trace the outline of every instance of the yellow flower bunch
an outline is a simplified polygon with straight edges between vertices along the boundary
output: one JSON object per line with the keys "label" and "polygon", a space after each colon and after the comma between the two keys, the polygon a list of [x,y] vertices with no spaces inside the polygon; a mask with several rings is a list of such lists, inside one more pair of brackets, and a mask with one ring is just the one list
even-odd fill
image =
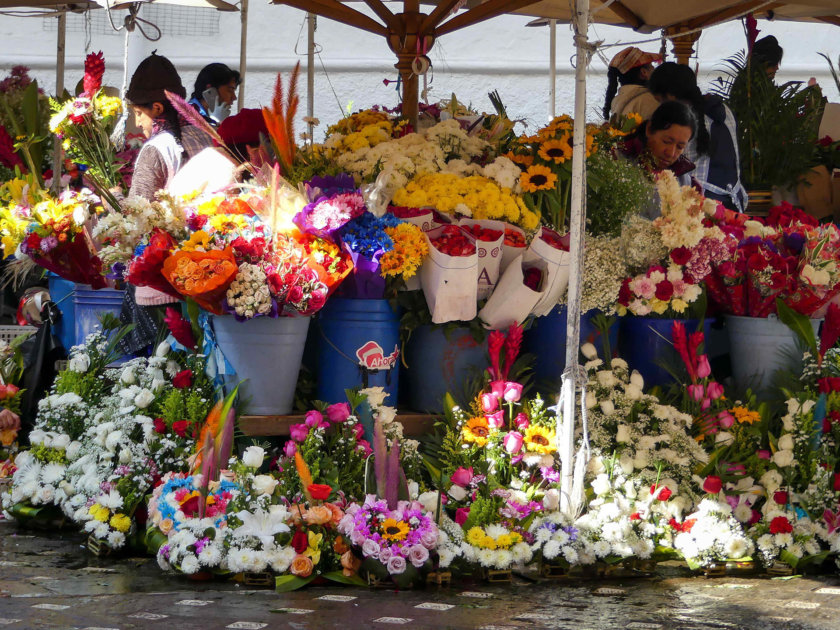
{"label": "yellow flower bunch", "polygon": [[736,406],[731,409],[731,413],[739,424],[753,424],[761,421],[761,417],[759,413],[741,406]]}
{"label": "yellow flower bunch", "polygon": [[368,109],[353,114],[344,118],[328,128],[327,133],[328,136],[334,133],[339,133],[346,135],[359,131],[367,126],[383,122],[389,122],[389,115],[385,112]]}
{"label": "yellow flower bunch", "polygon": [[111,517],[109,523],[111,527],[117,531],[124,533],[127,533],[131,526],[131,518],[125,514],[119,513]]}
{"label": "yellow flower bunch", "polygon": [[89,513],[93,519],[102,522],[108,522],[110,517],[110,510],[107,508],[97,503],[95,503],[89,507]]}
{"label": "yellow flower bunch", "polygon": [[209,234],[203,230],[199,230],[192,233],[187,241],[181,243],[180,249],[184,251],[205,251],[209,245],[211,238]]}
{"label": "yellow flower bunch", "polygon": [[112,97],[108,96],[101,92],[94,102],[95,111],[100,118],[107,118],[119,116],[122,112],[122,100],[117,97]]}
{"label": "yellow flower bunch", "polygon": [[210,217],[208,224],[215,232],[226,234],[233,232],[245,230],[249,224],[247,220],[243,215],[235,214],[217,214]]}
{"label": "yellow flower bunch", "polygon": [[384,253],[379,259],[381,276],[401,276],[405,279],[413,277],[429,252],[427,242],[420,228],[410,223],[405,222],[393,227],[384,229],[393,242],[393,249]]}
{"label": "yellow flower bunch", "polygon": [[338,154],[355,151],[360,149],[373,147],[383,142],[386,142],[392,139],[393,125],[388,120],[368,125],[356,132],[351,133],[342,138],[332,150]]}
{"label": "yellow flower bunch", "polygon": [[418,176],[395,193],[393,201],[396,205],[411,207],[435,207],[438,211],[450,214],[461,213],[478,220],[485,219],[504,220],[530,231],[536,229],[540,219],[539,215],[529,210],[519,195],[514,195],[510,189],[501,187],[491,179],[476,175],[464,177],[451,173],[435,173]]}
{"label": "yellow flower bunch", "polygon": [[467,542],[471,545],[480,548],[493,550],[502,549],[509,549],[514,545],[522,541],[522,536],[516,532],[512,532],[504,533],[495,538],[489,536],[483,528],[475,526],[468,530],[466,537]]}

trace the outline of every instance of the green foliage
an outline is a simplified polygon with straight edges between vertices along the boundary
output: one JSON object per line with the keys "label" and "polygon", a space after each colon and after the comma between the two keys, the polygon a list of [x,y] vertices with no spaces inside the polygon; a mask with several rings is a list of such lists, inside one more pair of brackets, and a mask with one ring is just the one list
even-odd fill
{"label": "green foliage", "polygon": [[738,138],[741,160],[742,180],[748,189],[760,189],[774,186],[792,186],[815,165],[817,135],[823,109],[823,99],[818,87],[802,87],[801,82],[790,82],[777,86],[767,75],[762,64],[751,64],[742,52],[724,61],[723,76],[719,77],[717,92],[724,97],[738,124]]}
{"label": "green foliage", "polygon": [[30,450],[31,454],[40,462],[44,464],[53,463],[67,464],[65,452],[63,449],[57,449],[41,445],[31,446]]}
{"label": "green foliage", "polygon": [[475,526],[483,527],[498,522],[499,518],[499,511],[504,505],[505,501],[503,498],[495,496],[480,496],[470,505],[470,512],[467,520],[463,526],[464,532]]}
{"label": "green foliage", "polygon": [[76,393],[92,407],[95,407],[102,399],[105,395],[107,390],[106,383],[97,372],[89,371],[81,373],[70,370],[63,370],[57,377],[54,388],[56,394]]}
{"label": "green foliage", "polygon": [[[823,53],[817,53],[821,56],[826,60],[829,66],[830,72],[837,88],[839,94],[840,92],[840,78],[832,60],[829,56]],[[840,57],[838,57],[838,66],[840,66]]]}
{"label": "green foliage", "polygon": [[595,236],[619,236],[625,218],[650,204],[654,196],[654,187],[645,171],[638,162],[620,158],[606,152],[599,152],[592,155],[587,162],[587,232]]}
{"label": "green foliage", "polygon": [[785,303],[781,298],[776,298],[776,304],[777,312],[780,320],[792,330],[813,356],[817,356],[818,352],[817,340],[810,321],[806,316],[797,312]]}

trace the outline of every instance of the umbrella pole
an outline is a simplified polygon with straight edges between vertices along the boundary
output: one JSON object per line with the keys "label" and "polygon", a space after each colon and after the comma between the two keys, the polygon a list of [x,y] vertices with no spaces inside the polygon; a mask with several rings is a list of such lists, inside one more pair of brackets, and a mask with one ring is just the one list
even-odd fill
{"label": "umbrella pole", "polygon": [[572,496],[574,481],[582,484],[582,480],[574,480],[575,414],[576,393],[578,388],[578,367],[581,287],[585,216],[585,204],[586,78],[588,59],[588,40],[589,0],[575,0],[574,7],[576,55],[575,82],[575,98],[570,227],[570,269],[567,305],[566,371],[564,375],[561,397],[558,409],[562,409],[562,422],[558,436],[558,449],[561,459],[561,487],[562,507],[567,513],[573,509],[576,498]]}
{"label": "umbrella pole", "polygon": [[[60,99],[64,91],[65,52],[66,32],[66,11],[63,7],[58,16],[57,40],[56,53],[56,98]],[[63,161],[62,142],[57,136],[54,138],[52,171],[53,169],[52,186],[53,192],[57,194],[60,190],[61,180],[61,169]]]}
{"label": "umbrella pole", "polygon": [[550,120],[554,119],[556,115],[556,20],[552,18],[549,22],[550,34],[550,97],[549,112]]}
{"label": "umbrella pole", "polygon": [[308,34],[307,41],[307,115],[309,119],[308,125],[309,141],[310,143],[314,142],[314,78],[315,70],[314,66],[315,54],[315,42],[316,16],[311,12],[307,14],[307,30]]}
{"label": "umbrella pole", "polygon": [[247,60],[248,0],[241,0],[240,5],[241,34],[240,37],[240,59],[239,66],[240,78],[239,93],[237,111],[240,113],[244,106],[245,92],[245,85],[247,77]]}

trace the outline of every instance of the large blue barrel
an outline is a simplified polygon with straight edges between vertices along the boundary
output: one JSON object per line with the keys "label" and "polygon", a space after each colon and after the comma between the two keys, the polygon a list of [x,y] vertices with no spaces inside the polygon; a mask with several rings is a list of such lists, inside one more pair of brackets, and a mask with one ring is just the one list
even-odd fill
{"label": "large blue barrel", "polygon": [[399,325],[399,314],[394,311],[387,300],[338,298],[331,297],[316,319],[318,356],[317,381],[317,398],[330,403],[346,401],[345,389],[381,386],[389,395],[385,403],[396,407],[399,378],[400,348]]}
{"label": "large blue barrel", "polygon": [[[534,380],[538,390],[545,395],[555,397],[559,394],[562,374],[565,369],[567,312],[565,305],[558,305],[547,315],[533,319],[531,327],[523,334],[523,351],[535,355],[534,370]],[[599,330],[592,324],[592,318],[600,312],[595,310],[580,314],[580,344],[588,342],[595,344],[600,356],[604,353]],[[616,354],[618,339],[618,322],[610,328],[609,337],[611,353]]]}
{"label": "large blue barrel", "polygon": [[406,346],[404,377],[406,381],[406,402],[411,409],[420,412],[443,413],[443,396],[448,392],[460,399],[473,392],[467,392],[469,382],[483,384],[487,378],[482,373],[489,365],[487,342],[477,343],[469,329],[459,328],[445,332],[442,327],[420,326],[413,331]]}
{"label": "large blue barrel", "polygon": [[118,318],[122,307],[124,290],[106,289],[93,290],[87,285],[76,285],[73,299],[75,324],[74,332],[76,345],[85,343],[86,337],[100,327],[99,316],[104,313],[111,313]]}
{"label": "large blue barrel", "polygon": [[74,291],[77,284],[62,278],[51,272],[47,272],[48,286],[51,300],[56,304],[61,314],[61,318],[53,328],[52,332],[58,338],[65,350],[69,350],[72,346],[76,344]]}
{"label": "large blue barrel", "polygon": [[[675,381],[664,365],[676,370],[682,370],[682,361],[673,346],[672,335],[673,324],[679,320],[683,323],[688,334],[698,329],[700,319],[677,319],[631,316],[621,317],[621,329],[619,347],[619,356],[627,361],[630,370],[637,369],[644,379],[645,388],[667,385]],[[705,319],[703,328],[706,338],[709,338],[712,319]]]}

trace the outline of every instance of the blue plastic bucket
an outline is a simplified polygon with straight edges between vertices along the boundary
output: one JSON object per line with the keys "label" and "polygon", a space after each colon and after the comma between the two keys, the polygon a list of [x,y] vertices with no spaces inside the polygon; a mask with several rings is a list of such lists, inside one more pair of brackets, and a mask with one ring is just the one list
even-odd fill
{"label": "blue plastic bucket", "polygon": [[443,413],[443,396],[448,392],[459,398],[464,398],[469,380],[476,378],[483,384],[482,372],[489,365],[486,340],[479,345],[467,328],[452,329],[447,337],[442,328],[433,328],[429,326],[422,326],[413,331],[406,346],[403,377],[406,381],[406,402],[411,409],[420,412]]}
{"label": "blue plastic bucket", "polygon": [[[558,305],[546,316],[535,318],[530,328],[523,333],[523,351],[535,355],[534,370],[535,383],[540,393],[555,395],[559,393],[562,374],[565,369],[567,311],[565,305]],[[595,344],[600,356],[603,351],[600,332],[592,323],[592,318],[600,312],[594,310],[581,314],[580,325],[580,344],[589,342]],[[619,332],[617,323],[610,328],[609,337],[611,353],[616,354]]]}
{"label": "blue plastic bucket", "polygon": [[65,350],[69,350],[76,342],[74,292],[77,284],[62,278],[51,272],[48,272],[48,286],[51,300],[56,304],[61,314],[61,318],[53,328],[53,334],[58,338]]}
{"label": "blue plastic bucket", "polygon": [[332,297],[318,315],[317,326],[318,367],[317,372],[317,399],[330,403],[346,401],[345,389],[382,386],[389,395],[385,404],[396,407],[399,381],[400,348],[399,325],[399,314],[393,310],[387,300],[339,298]]}
{"label": "blue plastic bucket", "polygon": [[110,313],[119,318],[122,307],[124,290],[106,289],[93,290],[87,285],[79,285],[75,287],[74,297],[75,339],[76,345],[85,343],[87,336],[101,327],[99,317],[105,313]]}
{"label": "blue plastic bucket", "polygon": [[[672,337],[672,327],[675,322],[682,321],[688,334],[697,330],[699,323],[699,319],[675,319],[626,316],[621,318],[621,329],[619,347],[619,356],[627,361],[630,370],[636,369],[644,378],[645,388],[667,385],[675,381],[669,372],[660,363],[681,369],[682,361],[673,346]],[[709,338],[712,319],[705,319],[703,329],[705,336]]]}

